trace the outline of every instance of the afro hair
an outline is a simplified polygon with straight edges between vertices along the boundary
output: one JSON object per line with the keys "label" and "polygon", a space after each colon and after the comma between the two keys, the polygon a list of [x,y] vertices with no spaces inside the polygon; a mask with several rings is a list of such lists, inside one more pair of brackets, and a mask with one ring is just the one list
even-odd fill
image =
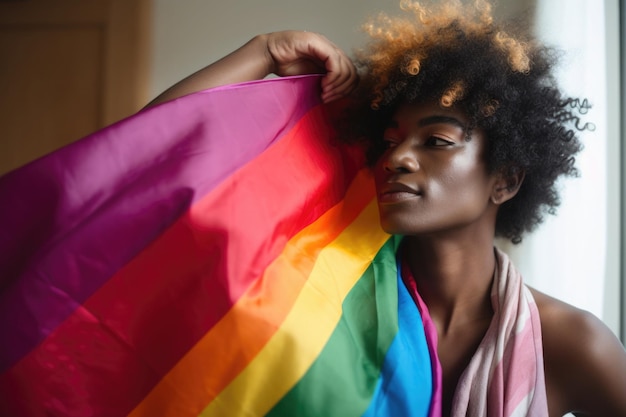
{"label": "afro hair", "polygon": [[531,231],[542,222],[546,213],[554,214],[560,202],[556,182],[560,176],[576,176],[575,157],[582,147],[576,133],[592,126],[581,122],[580,116],[589,110],[588,101],[565,96],[559,89],[551,71],[559,58],[557,52],[541,44],[512,24],[507,27],[494,21],[491,4],[484,0],[476,0],[469,4],[453,0],[434,5],[425,5],[421,2],[401,1],[401,9],[410,17],[392,17],[382,13],[364,26],[371,38],[364,49],[357,51],[356,64],[359,69],[361,81],[340,127],[348,139],[362,141],[367,147],[369,161],[372,165],[385,149],[382,133],[399,105],[436,99],[442,107],[458,106],[466,112],[471,121],[470,129],[478,127],[485,131],[487,139],[487,166],[490,171],[510,175],[524,171],[524,180],[516,196],[501,206],[496,221],[496,235],[520,243],[523,233]]}

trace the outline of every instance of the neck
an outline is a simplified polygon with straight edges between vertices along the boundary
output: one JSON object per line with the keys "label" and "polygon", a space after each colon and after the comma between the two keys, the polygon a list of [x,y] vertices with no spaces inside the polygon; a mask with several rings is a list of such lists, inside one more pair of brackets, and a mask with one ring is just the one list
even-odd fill
{"label": "neck", "polygon": [[457,235],[454,239],[409,236],[405,238],[405,256],[420,292],[422,298],[428,307],[431,316],[439,329],[443,334],[478,320],[483,320],[493,314],[490,298],[491,285],[495,268],[495,259],[492,234],[481,237],[474,234],[465,240],[460,240]]}

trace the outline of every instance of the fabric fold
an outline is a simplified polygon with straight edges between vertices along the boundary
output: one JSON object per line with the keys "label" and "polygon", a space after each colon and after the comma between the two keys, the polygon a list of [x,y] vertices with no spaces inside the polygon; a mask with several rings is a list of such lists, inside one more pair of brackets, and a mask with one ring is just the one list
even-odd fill
{"label": "fabric fold", "polygon": [[483,339],[459,381],[453,401],[452,416],[475,416],[506,417],[522,416],[539,417],[548,415],[543,359],[543,354],[540,319],[536,303],[529,289],[523,284],[521,275],[504,252],[495,248],[496,266],[491,294],[494,317]]}
{"label": "fabric fold", "polygon": [[[451,412],[451,417],[544,417],[548,415],[543,359],[540,318],[532,293],[523,283],[521,275],[505,253],[495,248],[496,267],[491,290],[491,298],[494,314],[487,331],[458,382],[453,400]],[[441,385],[441,365],[437,356],[437,332],[426,305],[421,298],[416,284],[407,263],[402,262],[403,280],[420,311],[428,342],[433,372],[434,388],[429,417],[440,417],[442,412]]]}
{"label": "fabric fold", "polygon": [[[327,109],[319,102],[319,76],[305,76],[246,83],[193,94],[140,113],[0,178],[0,200],[12,202],[0,207],[0,338],[0,414],[11,416],[118,416],[183,417],[235,415],[310,416],[441,416],[441,368],[437,356],[437,331],[407,267],[396,257],[402,236],[388,236],[379,226],[372,175],[364,165],[362,151],[336,142]],[[457,385],[452,416],[486,417],[545,416],[547,412],[539,315],[533,297],[506,255],[495,249],[497,263],[492,289],[493,321]]]}
{"label": "fabric fold", "polygon": [[430,390],[418,399],[411,397],[411,376],[399,368],[410,362],[413,369],[426,369],[416,387],[430,387],[428,355],[412,356],[416,350],[428,352],[427,340],[408,324],[420,313],[398,283],[395,254],[400,238],[387,235],[379,227],[372,179],[360,149],[338,144],[325,107],[319,100],[319,75],[257,81],[203,91],[148,109],[0,178],[0,201],[11,202],[0,207],[0,338],[5,342],[0,345],[0,414],[10,416],[118,416],[283,415],[325,415],[328,409],[339,415],[395,415],[395,410],[428,409]]}

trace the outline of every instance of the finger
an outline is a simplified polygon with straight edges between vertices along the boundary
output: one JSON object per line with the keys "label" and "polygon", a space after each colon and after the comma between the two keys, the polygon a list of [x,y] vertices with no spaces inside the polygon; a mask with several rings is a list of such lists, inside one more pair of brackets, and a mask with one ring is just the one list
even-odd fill
{"label": "finger", "polygon": [[[321,34],[301,32],[297,34],[299,41],[299,46],[296,44],[294,48],[294,55],[303,60],[320,65],[326,75],[322,78],[322,99],[325,101],[331,101],[345,95],[349,94],[356,85],[358,76],[357,78],[356,70],[351,60],[342,50]],[[302,70],[303,66],[299,64],[298,71]]]}
{"label": "finger", "polygon": [[358,75],[356,69],[354,65],[350,59],[346,57],[346,59],[342,62],[342,66],[341,75],[335,84],[334,89],[348,92],[348,91],[355,87],[358,81]]}
{"label": "finger", "polygon": [[322,100],[325,102],[329,102],[348,95],[355,89],[356,83],[350,81],[338,86],[332,90],[324,91],[322,93]]}
{"label": "finger", "polygon": [[338,60],[336,67],[332,69],[322,81],[322,97],[324,101],[338,98],[349,94],[356,86],[358,82],[358,76],[355,68],[351,60],[345,56]]}
{"label": "finger", "polygon": [[328,73],[327,83],[329,87],[342,81],[342,77],[350,73],[350,68],[353,66],[349,57],[347,57],[343,51],[335,47],[327,57],[324,63]]}

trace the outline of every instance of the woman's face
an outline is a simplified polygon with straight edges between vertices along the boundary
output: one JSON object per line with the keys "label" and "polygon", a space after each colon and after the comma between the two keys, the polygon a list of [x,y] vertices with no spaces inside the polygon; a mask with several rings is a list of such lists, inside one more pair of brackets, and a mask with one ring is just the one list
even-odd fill
{"label": "woman's face", "polygon": [[486,140],[483,132],[477,128],[472,129],[469,141],[467,127],[470,121],[463,111],[455,108],[444,108],[433,102],[419,104],[404,105],[399,108],[384,133],[384,140],[389,146],[379,159],[375,167],[375,175],[381,223],[384,230],[391,234],[410,235],[419,235],[462,230],[484,218],[489,210],[491,194],[496,178],[488,174],[484,156]]}

